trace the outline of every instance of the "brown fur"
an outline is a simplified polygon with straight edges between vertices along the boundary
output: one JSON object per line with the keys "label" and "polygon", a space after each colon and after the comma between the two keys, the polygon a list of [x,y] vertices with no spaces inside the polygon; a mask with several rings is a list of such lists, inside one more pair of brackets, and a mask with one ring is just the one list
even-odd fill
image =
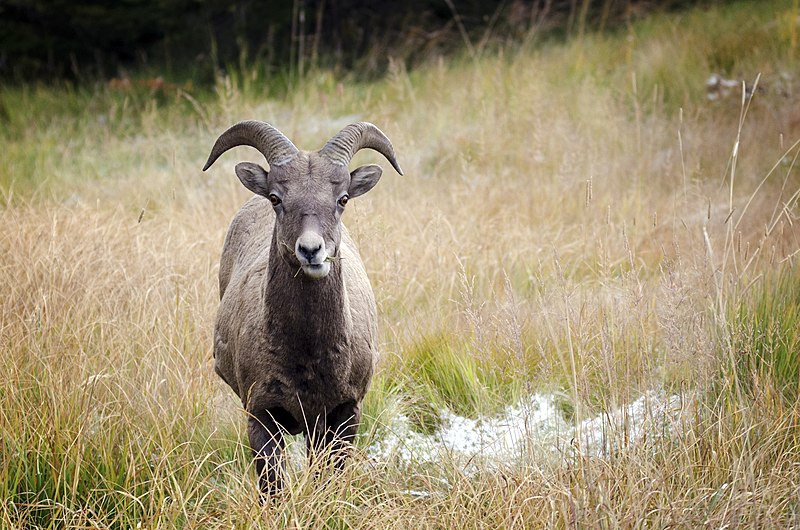
{"label": "brown fur", "polygon": [[[378,181],[381,171],[378,166],[365,166],[348,174],[347,168],[318,152],[299,152],[290,160],[273,166],[269,172],[251,163],[237,165],[237,174],[244,185],[259,194],[249,200],[234,217],[225,239],[219,274],[221,301],[214,334],[215,371],[233,389],[250,415],[248,431],[263,492],[276,492],[281,486],[283,433],[306,434],[310,455],[313,448],[328,447],[342,452],[355,435],[361,413],[361,403],[368,388],[377,356],[377,314],[374,296],[358,251],[340,219],[344,207],[337,202],[344,193],[354,197],[367,191]],[[309,230],[319,235],[330,258],[330,273],[317,280],[302,273],[294,242]],[[267,197],[274,193],[281,196],[281,205],[273,207]],[[343,454],[334,457],[337,466],[343,461]]]}
{"label": "brown fur", "polygon": [[268,200],[257,195],[249,200],[234,218],[225,241],[220,272],[221,303],[216,325],[214,347],[215,369],[241,399],[246,410],[281,407],[292,415],[295,425],[285,427],[292,435],[301,432],[303,423],[346,401],[360,402],[364,397],[377,353],[377,318],[373,293],[355,246],[343,227],[338,259],[333,262],[330,274],[321,280],[308,279],[295,267],[278,257],[277,243],[273,236],[275,216]]}

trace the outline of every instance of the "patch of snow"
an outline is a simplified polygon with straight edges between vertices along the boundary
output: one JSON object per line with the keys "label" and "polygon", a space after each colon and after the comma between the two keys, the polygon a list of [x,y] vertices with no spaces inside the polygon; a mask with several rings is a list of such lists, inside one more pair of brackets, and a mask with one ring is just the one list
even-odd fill
{"label": "patch of snow", "polygon": [[657,439],[669,433],[672,429],[680,424],[681,416],[687,409],[688,404],[678,395],[666,395],[661,392],[651,392],[640,397],[633,402],[610,412],[583,421],[580,425],[580,438],[589,452],[593,454],[602,454],[621,449],[627,446],[645,443],[648,438]]}
{"label": "patch of snow", "polygon": [[460,416],[446,409],[440,412],[442,426],[433,434],[423,434],[414,430],[407,416],[399,414],[386,423],[384,435],[379,434],[367,451],[371,458],[380,461],[397,460],[401,463],[433,463],[448,459],[461,465],[467,471],[478,469],[479,464],[490,467],[512,464],[523,460],[533,454],[550,454],[555,458],[560,458],[568,451],[586,455],[599,455],[656,439],[670,432],[679,422],[681,413],[686,410],[686,403],[678,396],[656,391],[644,395],[629,404],[577,423],[566,422],[557,406],[557,396],[550,394],[534,394],[507,408],[498,416],[473,419]]}

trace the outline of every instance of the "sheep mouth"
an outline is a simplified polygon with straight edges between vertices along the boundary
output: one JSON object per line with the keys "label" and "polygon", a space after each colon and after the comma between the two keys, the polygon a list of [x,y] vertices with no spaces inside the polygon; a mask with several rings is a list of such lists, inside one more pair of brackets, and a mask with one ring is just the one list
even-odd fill
{"label": "sheep mouth", "polygon": [[330,270],[330,262],[323,262],[317,264],[313,263],[305,264],[301,265],[301,269],[305,276],[314,279],[319,279],[323,278],[329,274]]}

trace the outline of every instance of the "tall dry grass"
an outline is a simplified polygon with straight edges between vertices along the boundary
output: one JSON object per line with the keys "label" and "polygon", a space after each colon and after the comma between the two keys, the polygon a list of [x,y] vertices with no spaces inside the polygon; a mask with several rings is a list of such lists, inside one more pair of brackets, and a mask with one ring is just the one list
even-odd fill
{"label": "tall dry grass", "polygon": [[[0,498],[0,525],[7,527],[388,527],[400,523],[417,527],[800,527],[797,363],[798,261],[798,102],[792,3],[776,1],[755,13],[750,4],[647,19],[621,35],[599,35],[531,50],[509,50],[477,61],[432,59],[430,65],[412,73],[396,62],[386,79],[366,85],[317,71],[287,95],[271,95],[268,85],[222,77],[213,93],[169,96],[90,89],[3,88],[5,156],[0,166],[4,205],[0,213]],[[206,175],[199,169],[217,134],[238,119],[267,119],[304,148],[316,148],[348,122],[363,118],[378,124],[394,142],[406,177],[387,171],[376,190],[349,205],[345,221],[358,242],[379,302],[383,358],[368,403],[362,449],[341,478],[322,483],[301,466],[292,468],[284,498],[259,505],[237,401],[211,370],[211,333],[217,302],[217,260],[228,221],[248,196],[231,171],[236,161],[259,156],[245,149],[226,156]],[[370,458],[364,448],[382,435],[383,418],[403,412],[423,430],[436,429],[440,406],[472,417],[491,413],[533,391],[558,392],[569,423],[614,409],[655,388],[683,396],[681,422],[663,426],[663,435],[632,445],[623,431],[610,434],[619,449],[595,455],[577,440],[547,459],[532,439],[529,459],[468,475],[456,460],[406,465]],[[714,71],[752,81],[762,73],[754,99],[705,100],[703,82]],[[731,28],[743,28],[760,47],[728,37]],[[352,164],[381,160],[364,152]]]}

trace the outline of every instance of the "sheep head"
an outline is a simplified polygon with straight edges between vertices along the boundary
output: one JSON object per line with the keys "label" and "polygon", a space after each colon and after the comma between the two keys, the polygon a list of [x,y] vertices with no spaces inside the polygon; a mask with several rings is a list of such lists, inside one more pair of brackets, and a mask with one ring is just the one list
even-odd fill
{"label": "sheep head", "polygon": [[362,148],[374,149],[386,157],[398,173],[402,174],[389,139],[375,126],[365,122],[358,122],[347,126],[329,140],[323,148],[315,152],[300,151],[279,131],[267,123],[252,120],[238,123],[223,133],[217,140],[204,168],[208,169],[222,153],[238,145],[248,145],[260,150],[269,165],[269,171],[255,163],[245,162],[237,164],[235,172],[242,184],[254,193],[266,197],[271,203],[276,215],[274,236],[280,256],[291,266],[302,271],[307,278],[321,279],[327,276],[338,253],[341,236],[341,216],[349,199],[359,196],[372,189],[381,177],[382,169],[376,165],[366,165],[349,172],[348,165],[353,156]]}

